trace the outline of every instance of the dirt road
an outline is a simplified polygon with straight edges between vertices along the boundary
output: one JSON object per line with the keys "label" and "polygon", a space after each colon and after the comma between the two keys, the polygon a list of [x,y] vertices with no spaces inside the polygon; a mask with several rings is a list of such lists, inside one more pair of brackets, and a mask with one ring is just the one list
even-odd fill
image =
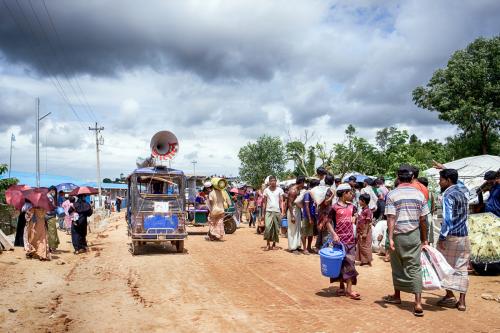
{"label": "dirt road", "polygon": [[[89,237],[92,252],[77,256],[72,254],[69,237],[61,233],[62,251],[50,263],[25,259],[21,249],[0,254],[0,332],[129,332],[133,331],[156,332],[168,331],[179,332],[201,331],[206,332],[287,332],[291,331],[322,332],[415,332],[489,332],[500,331],[500,303],[484,300],[479,296],[484,293],[500,294],[500,278],[472,276],[467,312],[461,313],[454,309],[439,308],[435,305],[441,292],[424,293],[424,318],[415,318],[411,313],[411,295],[405,295],[402,306],[386,305],[379,301],[381,297],[391,292],[390,267],[376,256],[373,268],[357,267],[360,273],[359,284],[356,289],[364,297],[360,302],[334,296],[334,289],[319,272],[319,256],[292,255],[282,250],[264,252],[262,237],[246,227],[240,228],[223,243],[206,242],[202,234],[190,235],[184,254],[176,254],[173,248],[150,247],[144,255],[133,257],[128,251],[128,242],[123,215],[114,215],[106,229]],[[203,232],[204,228],[192,228],[191,231]],[[286,248],[286,239],[282,239],[280,245]]]}

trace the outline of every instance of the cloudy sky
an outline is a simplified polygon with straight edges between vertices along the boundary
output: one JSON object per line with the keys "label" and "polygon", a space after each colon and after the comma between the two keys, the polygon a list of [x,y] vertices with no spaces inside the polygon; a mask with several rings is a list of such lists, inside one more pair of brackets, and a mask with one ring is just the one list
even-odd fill
{"label": "cloudy sky", "polygon": [[192,172],[191,161],[197,160],[197,173],[237,175],[239,166],[237,152],[241,146],[263,134],[300,137],[306,130],[315,133],[314,141],[331,143],[341,141],[346,124],[352,123],[363,136],[371,140],[378,129],[389,126],[408,129],[422,138],[442,139],[455,133],[455,128],[438,120],[436,114],[414,107],[411,98],[412,89],[427,82],[435,69],[445,65],[453,51],[463,48],[477,37],[491,37],[500,32],[500,2],[495,0],[436,1],[432,0],[398,1],[243,0],[231,1],[128,1],[0,0],[0,161],[8,162],[11,132],[16,136],[13,154],[13,170],[35,171],[34,129],[35,125],[35,99],[39,96],[41,113],[53,112],[41,124],[41,158],[42,172],[92,179],[95,174],[95,139],[87,128],[96,122],[105,127],[101,159],[103,177],[113,177],[132,171],[137,157],[149,155],[149,138],[158,130],[171,130],[180,140],[180,151],[172,166]]}

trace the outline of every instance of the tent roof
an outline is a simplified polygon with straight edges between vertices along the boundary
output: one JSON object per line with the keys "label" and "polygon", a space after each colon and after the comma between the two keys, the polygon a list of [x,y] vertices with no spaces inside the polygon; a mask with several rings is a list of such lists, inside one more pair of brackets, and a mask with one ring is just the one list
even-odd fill
{"label": "tent roof", "polygon": [[[492,170],[496,171],[500,169],[500,157],[491,155],[480,155],[478,156],[468,157],[443,164],[446,166],[444,167],[455,169],[458,171],[459,177],[469,189],[473,189],[481,185],[484,181],[484,174],[488,171]],[[425,170],[425,174],[429,177],[439,178],[439,170],[434,168]]]}

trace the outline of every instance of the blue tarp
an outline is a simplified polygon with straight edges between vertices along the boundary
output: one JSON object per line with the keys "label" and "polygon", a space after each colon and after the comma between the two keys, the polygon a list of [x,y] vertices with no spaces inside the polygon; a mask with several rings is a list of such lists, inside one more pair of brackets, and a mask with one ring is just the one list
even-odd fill
{"label": "blue tarp", "polygon": [[[59,184],[66,183],[73,183],[77,185],[81,185],[85,181],[74,178],[67,176],[62,176],[46,174],[40,174],[40,187],[49,187],[53,185],[55,186]],[[16,178],[19,180],[19,184],[23,184],[28,185],[32,187],[36,186],[36,173],[25,172],[11,171],[11,178]],[[0,175],[0,179],[8,178],[8,173],[3,173],[5,174]]]}
{"label": "blue tarp", "polygon": [[[46,174],[40,174],[40,187],[49,187],[53,185],[56,186],[60,184],[69,183],[79,186],[88,186],[97,187],[97,183],[78,179],[67,176],[62,176]],[[32,187],[36,187],[36,174],[28,172],[23,172],[11,171],[11,178],[17,178],[20,184],[28,185]],[[106,189],[128,189],[127,184],[101,183],[101,188]],[[0,175],[0,179],[8,178],[8,173]]]}

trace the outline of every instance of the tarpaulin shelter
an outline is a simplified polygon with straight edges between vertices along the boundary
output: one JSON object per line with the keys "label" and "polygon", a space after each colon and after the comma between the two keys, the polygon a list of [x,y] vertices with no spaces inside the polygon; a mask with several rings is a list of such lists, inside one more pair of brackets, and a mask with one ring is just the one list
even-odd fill
{"label": "tarpaulin shelter", "polygon": [[[476,156],[464,158],[443,164],[447,168],[456,169],[458,172],[459,178],[471,192],[483,184],[484,180],[484,175],[486,172],[491,170],[496,171],[500,169],[500,157],[491,155],[479,155],[481,156]],[[438,183],[439,179],[439,169],[431,168],[424,171],[426,177],[433,177]]]}

